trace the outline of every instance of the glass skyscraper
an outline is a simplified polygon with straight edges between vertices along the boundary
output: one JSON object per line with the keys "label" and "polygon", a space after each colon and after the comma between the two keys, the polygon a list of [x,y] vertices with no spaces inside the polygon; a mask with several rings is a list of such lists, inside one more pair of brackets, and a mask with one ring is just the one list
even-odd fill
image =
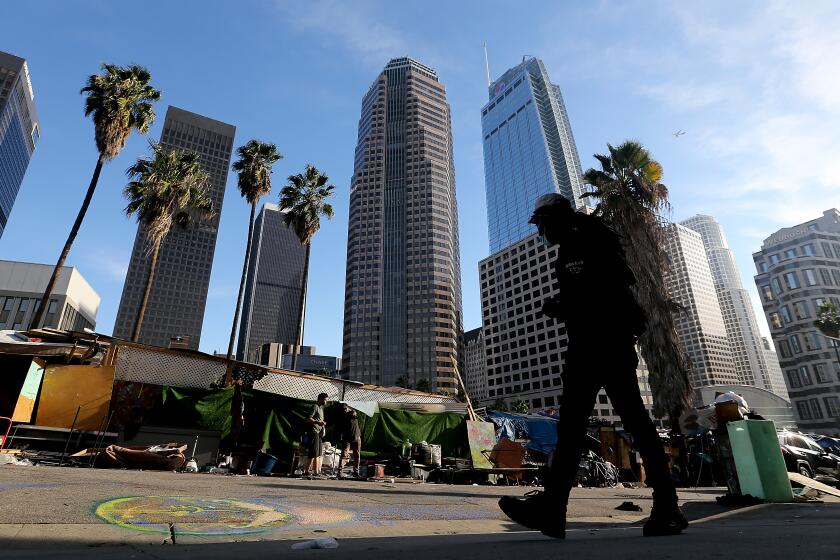
{"label": "glass skyscraper", "polygon": [[414,385],[425,379],[434,390],[456,391],[462,321],[458,227],[450,112],[445,89],[434,70],[410,58],[391,59],[363,97],[351,187],[344,317],[343,370],[347,378],[383,385],[394,385],[401,376]]}
{"label": "glass skyscraper", "polygon": [[576,208],[583,206],[580,196],[583,192],[581,167],[569,120],[559,87],[552,84],[541,60],[531,57],[507,71],[489,86],[489,100],[482,110],[482,124],[490,253],[495,253],[535,232],[535,227],[527,223],[533,209],[534,201],[543,194],[559,193],[568,198]]}
{"label": "glass skyscraper", "polygon": [[305,263],[305,246],[301,244],[295,232],[284,223],[284,213],[276,204],[266,203],[256,219],[249,261],[238,342],[237,359],[259,363],[262,345],[270,343],[296,344],[301,292],[303,288],[303,274]]}
{"label": "glass skyscraper", "polygon": [[26,170],[36,147],[40,134],[39,122],[34,103],[34,95],[30,79],[27,62],[22,58],[0,51],[0,237],[4,231]]}

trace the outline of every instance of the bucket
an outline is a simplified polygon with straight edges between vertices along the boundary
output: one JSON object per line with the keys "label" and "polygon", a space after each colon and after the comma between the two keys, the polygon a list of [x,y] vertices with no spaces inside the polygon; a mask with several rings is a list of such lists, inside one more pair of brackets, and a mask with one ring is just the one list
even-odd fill
{"label": "bucket", "polygon": [[255,462],[251,470],[254,474],[266,476],[270,475],[278,459],[272,455],[263,452],[259,452]]}

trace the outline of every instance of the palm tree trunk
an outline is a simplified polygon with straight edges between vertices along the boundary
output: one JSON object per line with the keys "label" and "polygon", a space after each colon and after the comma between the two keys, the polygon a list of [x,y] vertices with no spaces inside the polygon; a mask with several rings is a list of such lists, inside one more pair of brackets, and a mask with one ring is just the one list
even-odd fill
{"label": "palm tree trunk", "polygon": [[296,343],[293,347],[292,351],[291,370],[295,372],[297,365],[297,361],[299,350],[303,343],[304,334],[305,314],[306,299],[308,284],[308,278],[310,257],[311,243],[306,244],[305,262],[300,301],[300,309],[297,328],[298,335]]}
{"label": "palm tree trunk", "polygon": [[152,250],[143,298],[140,305],[135,323],[131,341],[138,342],[140,336],[142,324],[150,295],[156,269],[158,257],[161,241],[155,241]]}
{"label": "palm tree trunk", "polygon": [[241,311],[243,295],[247,274],[249,264],[252,241],[256,202],[251,204],[246,250],[243,267],[238,294],[236,302],[236,307],[229,341],[229,345],[227,353],[227,359],[230,360],[232,356],[237,326],[239,321]]}
{"label": "palm tree trunk", "polygon": [[97,185],[100,174],[105,161],[105,155],[100,152],[85,198],[74,223],[42,297],[40,304],[30,324],[30,328],[37,328],[39,327],[43,317],[56,283],[60,276],[62,268],[68,256],[90,204]]}

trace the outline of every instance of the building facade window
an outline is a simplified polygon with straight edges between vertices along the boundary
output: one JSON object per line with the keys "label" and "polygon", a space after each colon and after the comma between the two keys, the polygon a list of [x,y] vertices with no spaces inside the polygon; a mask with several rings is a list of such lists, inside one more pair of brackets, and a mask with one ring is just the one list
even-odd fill
{"label": "building facade window", "polygon": [[834,396],[829,397],[825,397],[824,400],[827,416],[833,418],[840,417],[840,397]]}
{"label": "building facade window", "polygon": [[807,366],[802,366],[799,368],[799,372],[802,383],[805,386],[813,385],[813,380],[810,374]]}
{"label": "building facade window", "polygon": [[826,370],[825,364],[821,363],[818,363],[813,365],[814,370],[817,383],[828,383],[830,380],[828,373]]}
{"label": "building facade window", "polygon": [[799,288],[799,284],[797,276],[794,272],[789,272],[784,275],[786,285],[788,289],[794,289]]}
{"label": "building facade window", "polygon": [[803,272],[805,278],[805,282],[807,286],[814,286],[818,283],[814,269],[805,269]]}
{"label": "building facade window", "polygon": [[798,414],[801,420],[812,420],[811,410],[809,406],[807,401],[800,401],[796,403],[797,407]]}

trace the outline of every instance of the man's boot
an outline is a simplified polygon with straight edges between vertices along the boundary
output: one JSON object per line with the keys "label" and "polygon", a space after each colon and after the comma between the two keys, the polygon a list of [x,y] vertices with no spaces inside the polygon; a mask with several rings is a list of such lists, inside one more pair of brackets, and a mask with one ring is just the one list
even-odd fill
{"label": "man's boot", "polygon": [[557,500],[551,500],[543,491],[533,491],[528,493],[523,497],[503,496],[499,501],[499,507],[512,521],[527,528],[540,531],[547,536],[560,539],[565,538],[565,520],[566,509],[564,503]]}
{"label": "man's boot", "polygon": [[664,492],[665,497],[662,496],[663,492],[658,492],[654,491],[654,502],[650,517],[643,527],[643,534],[646,536],[659,536],[678,535],[688,527],[688,522],[678,507],[677,497],[675,491]]}

